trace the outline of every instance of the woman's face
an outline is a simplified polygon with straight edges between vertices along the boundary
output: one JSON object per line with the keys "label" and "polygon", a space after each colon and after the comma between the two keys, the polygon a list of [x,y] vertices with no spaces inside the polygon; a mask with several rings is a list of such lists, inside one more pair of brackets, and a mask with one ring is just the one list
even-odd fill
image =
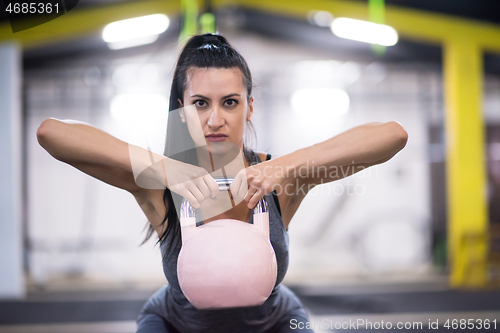
{"label": "woman's face", "polygon": [[[187,70],[186,79],[186,88],[184,92],[184,104],[185,108],[181,110],[181,120],[187,123],[189,131],[197,146],[209,145],[213,153],[217,153],[217,150],[224,146],[231,146],[226,144],[218,144],[219,142],[236,144],[242,150],[245,123],[250,120],[253,110],[253,96],[247,103],[247,90],[243,83],[243,74],[239,68],[199,68],[193,67]],[[193,105],[193,107],[186,106]]]}

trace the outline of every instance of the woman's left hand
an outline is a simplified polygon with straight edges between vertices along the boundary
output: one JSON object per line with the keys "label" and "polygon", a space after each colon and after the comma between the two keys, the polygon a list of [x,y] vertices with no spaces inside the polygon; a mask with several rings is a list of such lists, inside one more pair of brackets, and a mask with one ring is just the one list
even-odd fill
{"label": "woman's left hand", "polygon": [[244,169],[240,170],[230,185],[230,191],[236,204],[240,203],[243,199],[246,202],[249,209],[253,209],[262,197],[274,190],[281,192],[281,186],[286,178],[286,168],[282,165],[278,159],[274,159],[251,166]]}

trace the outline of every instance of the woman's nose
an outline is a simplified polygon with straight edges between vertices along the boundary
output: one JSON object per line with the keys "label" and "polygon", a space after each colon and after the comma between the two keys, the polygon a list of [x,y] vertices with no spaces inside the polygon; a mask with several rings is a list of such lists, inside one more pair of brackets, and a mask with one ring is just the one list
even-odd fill
{"label": "woman's nose", "polygon": [[221,112],[218,107],[214,107],[211,112],[208,122],[208,125],[213,128],[218,128],[224,125],[224,120],[222,116]]}

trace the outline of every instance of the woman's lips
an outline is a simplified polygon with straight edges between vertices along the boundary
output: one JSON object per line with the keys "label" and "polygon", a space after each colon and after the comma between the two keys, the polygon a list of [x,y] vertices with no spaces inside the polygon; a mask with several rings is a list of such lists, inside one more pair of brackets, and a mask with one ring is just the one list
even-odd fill
{"label": "woman's lips", "polygon": [[219,142],[223,141],[228,137],[224,135],[220,135],[214,136],[216,135],[209,135],[211,136],[206,136],[207,141],[214,142]]}

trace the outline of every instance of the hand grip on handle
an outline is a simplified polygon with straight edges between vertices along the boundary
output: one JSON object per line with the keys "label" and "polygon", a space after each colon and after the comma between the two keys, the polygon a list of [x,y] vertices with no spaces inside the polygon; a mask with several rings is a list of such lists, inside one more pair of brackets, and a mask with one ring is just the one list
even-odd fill
{"label": "hand grip on handle", "polygon": [[[188,200],[184,199],[181,205],[180,212],[180,218],[182,238],[186,239],[189,229],[196,228],[196,210],[191,205]],[[259,200],[259,201],[253,210],[254,225],[262,231],[267,238],[269,238],[269,228],[268,205],[264,197]],[[231,182],[235,179],[231,178],[216,178],[215,180],[219,186],[219,191],[226,190],[224,191],[229,191]]]}

